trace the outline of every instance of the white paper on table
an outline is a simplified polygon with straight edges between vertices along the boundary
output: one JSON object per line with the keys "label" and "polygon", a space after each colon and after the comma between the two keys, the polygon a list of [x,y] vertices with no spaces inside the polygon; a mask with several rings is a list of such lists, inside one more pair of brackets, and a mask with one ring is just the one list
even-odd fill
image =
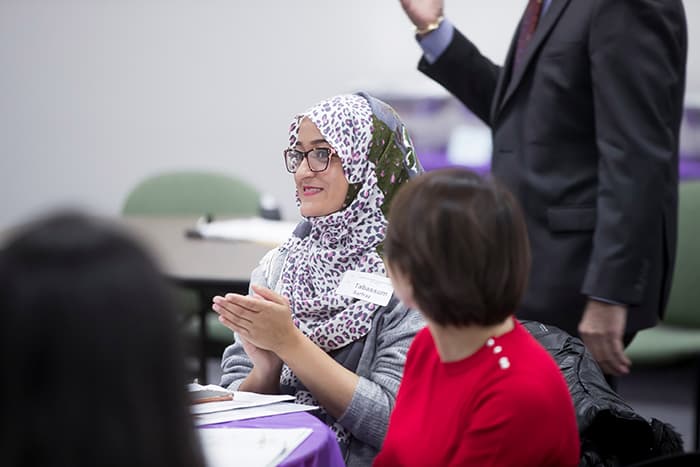
{"label": "white paper on table", "polygon": [[289,238],[297,225],[297,222],[290,222],[264,219],[257,217],[216,221],[208,223],[198,223],[195,229],[202,237],[206,238],[239,241],[247,241],[263,243],[274,245],[279,245]]}
{"label": "white paper on table", "polygon": [[191,383],[187,383],[186,387],[189,392],[197,392],[209,390],[219,393],[231,393],[233,392],[221,386],[213,384],[202,385],[195,382]]}
{"label": "white paper on table", "polygon": [[205,413],[194,416],[194,424],[198,426],[231,421],[262,417],[296,412],[316,410],[318,406],[309,405],[286,402],[280,402],[278,403],[261,406],[236,409],[221,412]]}
{"label": "white paper on table", "polygon": [[201,385],[197,383],[189,383],[187,386],[188,393],[190,394],[190,398],[194,401],[213,397],[228,396],[232,396],[234,392],[220,386],[212,384],[205,385]]}
{"label": "white paper on table", "polygon": [[269,395],[243,391],[233,391],[233,400],[227,401],[221,401],[196,404],[191,406],[191,413],[197,415],[206,413],[226,411],[277,403],[295,399],[290,395]]}
{"label": "white paper on table", "polygon": [[264,467],[277,465],[304,441],[313,431],[309,428],[288,428],[284,429],[248,428],[210,428],[197,430],[206,461],[207,467],[228,467],[237,466]]}

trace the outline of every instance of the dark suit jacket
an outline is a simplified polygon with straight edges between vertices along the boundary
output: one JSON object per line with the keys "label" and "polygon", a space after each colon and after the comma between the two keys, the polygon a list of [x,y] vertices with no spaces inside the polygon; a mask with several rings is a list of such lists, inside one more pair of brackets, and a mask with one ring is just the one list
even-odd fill
{"label": "dark suit jacket", "polygon": [[515,193],[525,212],[533,255],[529,286],[517,316],[555,325],[575,335],[588,295],[629,305],[628,332],[652,326],[663,313],[669,290],[675,252],[677,218],[678,138],[682,114],[687,48],[687,28],[681,0],[554,0],[541,21],[518,70],[511,74],[515,37],[503,68],[482,56],[474,45],[456,30],[448,49],[431,65],[423,57],[418,68],[445,87],[493,129],[492,173]]}

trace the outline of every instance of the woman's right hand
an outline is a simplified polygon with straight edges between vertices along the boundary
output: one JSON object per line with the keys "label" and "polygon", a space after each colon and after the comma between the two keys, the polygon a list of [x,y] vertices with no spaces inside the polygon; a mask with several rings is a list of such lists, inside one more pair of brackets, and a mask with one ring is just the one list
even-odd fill
{"label": "woman's right hand", "polygon": [[400,0],[401,6],[411,21],[417,29],[425,29],[429,25],[437,22],[439,17],[443,15],[444,0]]}
{"label": "woman's right hand", "polygon": [[256,392],[263,394],[279,394],[281,369],[282,369],[282,361],[274,352],[259,348],[239,335],[236,335],[242,345],[244,350],[253,364],[252,370],[241,384],[238,390],[245,391]]}
{"label": "woman's right hand", "polygon": [[279,374],[279,370],[282,365],[281,359],[272,351],[261,349],[248,341],[239,335],[238,337],[246,353],[255,367],[259,369],[262,372],[267,374],[271,373],[275,373]]}

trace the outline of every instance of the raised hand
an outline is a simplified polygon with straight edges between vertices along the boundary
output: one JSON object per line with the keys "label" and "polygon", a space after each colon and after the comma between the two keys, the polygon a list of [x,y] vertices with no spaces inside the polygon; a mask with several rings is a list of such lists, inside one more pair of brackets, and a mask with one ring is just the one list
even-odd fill
{"label": "raised hand", "polygon": [[444,2],[441,0],[400,0],[401,5],[411,22],[415,25],[417,29],[424,29],[429,25],[437,22],[438,18],[443,15],[443,10]]}

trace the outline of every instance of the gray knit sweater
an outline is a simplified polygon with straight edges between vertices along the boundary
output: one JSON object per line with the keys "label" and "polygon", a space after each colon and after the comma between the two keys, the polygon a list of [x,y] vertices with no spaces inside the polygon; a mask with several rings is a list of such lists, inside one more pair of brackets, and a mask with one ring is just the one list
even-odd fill
{"label": "gray knit sweater", "polygon": [[[390,415],[402,376],[407,351],[415,335],[425,324],[418,311],[408,309],[397,301],[393,299],[388,306],[380,308],[374,315],[371,331],[366,336],[355,373],[360,377],[351,402],[346,411],[337,421],[351,432],[352,437],[345,453],[345,460],[348,466],[369,466],[381,447],[387,428]],[[238,341],[225,349],[222,361],[222,376],[221,385],[235,391],[251,370],[252,364]],[[251,276],[251,284],[258,284],[279,291],[279,279],[285,256],[276,249],[266,255]]]}

